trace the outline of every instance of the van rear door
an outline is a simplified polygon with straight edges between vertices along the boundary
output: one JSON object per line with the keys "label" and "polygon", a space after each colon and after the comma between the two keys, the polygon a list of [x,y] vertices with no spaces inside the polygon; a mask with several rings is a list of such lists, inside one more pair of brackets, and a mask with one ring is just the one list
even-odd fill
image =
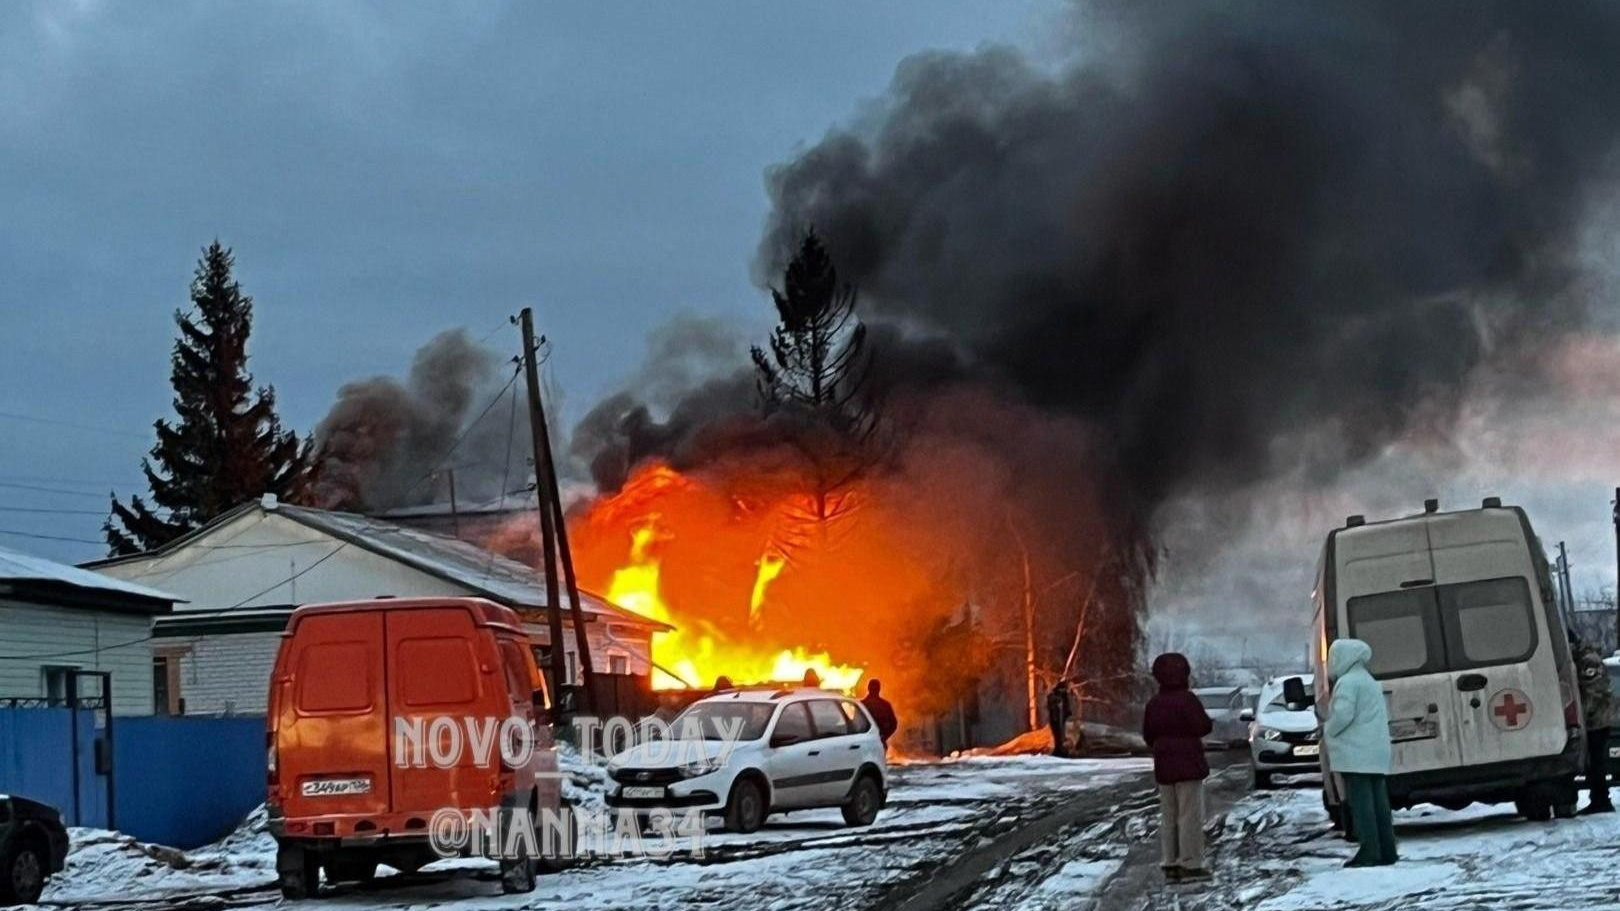
{"label": "van rear door", "polygon": [[1563,633],[1549,628],[1529,552],[1530,545],[1516,511],[1487,511],[1437,517],[1429,523],[1438,608],[1446,630],[1447,651],[1454,676],[1453,702],[1461,720],[1462,760],[1469,765],[1559,754],[1566,744],[1564,705],[1552,636]]}
{"label": "van rear door", "polygon": [[[396,813],[421,813],[426,820],[439,808],[489,808],[499,804],[500,757],[497,727],[509,712],[500,655],[496,651],[493,635],[477,623],[466,607],[449,606],[390,611],[387,622],[388,685],[391,723],[423,731],[421,755],[395,756],[392,794]],[[474,744],[474,735],[488,742]],[[450,766],[439,769],[436,759]]]}
{"label": "van rear door", "polygon": [[276,727],[280,781],[285,785],[285,813],[290,817],[385,813],[389,810],[390,780],[382,642],[383,618],[374,612],[316,614],[300,619],[289,640],[279,673]]}
{"label": "van rear door", "polygon": [[1462,762],[1453,675],[1448,671],[1443,628],[1430,585],[1434,575],[1427,534],[1422,521],[1352,529],[1336,533],[1336,599],[1343,605],[1338,635],[1361,639],[1371,645],[1373,656],[1369,669],[1386,694],[1396,771],[1407,772],[1454,767]]}

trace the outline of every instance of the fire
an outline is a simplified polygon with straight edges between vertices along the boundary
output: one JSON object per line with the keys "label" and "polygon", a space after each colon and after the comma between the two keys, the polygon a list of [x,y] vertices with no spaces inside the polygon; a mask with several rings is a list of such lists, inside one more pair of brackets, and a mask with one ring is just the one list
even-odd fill
{"label": "fire", "polygon": [[[780,648],[736,641],[700,617],[679,615],[665,600],[661,584],[662,560],[654,551],[663,534],[658,513],[652,513],[631,529],[628,562],[614,571],[606,591],[608,599],[630,610],[677,627],[674,631],[655,635],[652,646],[654,688],[705,687],[724,675],[741,684],[776,681],[789,682],[802,680],[807,670],[815,670],[825,688],[852,691],[864,673],[862,668],[835,663],[827,652],[814,652],[802,647]],[[750,625],[756,625],[769,588],[786,566],[785,556],[768,549],[760,558],[749,602]]]}

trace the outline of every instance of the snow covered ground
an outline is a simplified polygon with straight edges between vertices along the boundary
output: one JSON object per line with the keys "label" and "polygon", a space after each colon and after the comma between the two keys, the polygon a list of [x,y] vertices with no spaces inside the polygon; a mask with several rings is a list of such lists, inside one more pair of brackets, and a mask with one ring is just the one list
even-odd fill
{"label": "snow covered ground", "polygon": [[[1061,760],[1043,756],[1015,756],[894,765],[889,804],[873,827],[846,829],[837,811],[808,811],[773,817],[764,829],[750,836],[710,832],[702,858],[680,854],[667,860],[597,859],[564,873],[545,877],[532,895],[501,895],[493,864],[481,861],[445,861],[410,877],[388,877],[368,886],[338,886],[307,906],[326,908],[370,908],[382,904],[405,909],[549,907],[651,909],[686,903],[737,909],[846,909],[881,904],[901,886],[928,877],[1000,833],[1013,830],[1096,789],[1144,781],[1150,763],[1142,759]],[[59,907],[134,907],[197,906],[204,896],[226,897],[234,908],[280,902],[274,887],[274,845],[258,818],[219,844],[187,853],[143,845],[117,833],[76,829],[68,871],[50,881],[44,903]],[[595,800],[603,781],[598,773],[569,767],[575,774],[569,791],[576,800]],[[1085,876],[1085,868],[1073,867],[1071,876]]]}
{"label": "snow covered ground", "polygon": [[1396,813],[1396,829],[1402,860],[1393,867],[1348,870],[1341,865],[1353,852],[1352,845],[1327,834],[1327,821],[1316,789],[1259,793],[1241,802],[1228,817],[1217,853],[1219,883],[1212,893],[1258,911],[1298,911],[1347,908],[1388,909],[1575,909],[1620,907],[1620,813],[1544,823],[1526,822],[1506,806],[1476,806],[1456,813],[1426,806]]}

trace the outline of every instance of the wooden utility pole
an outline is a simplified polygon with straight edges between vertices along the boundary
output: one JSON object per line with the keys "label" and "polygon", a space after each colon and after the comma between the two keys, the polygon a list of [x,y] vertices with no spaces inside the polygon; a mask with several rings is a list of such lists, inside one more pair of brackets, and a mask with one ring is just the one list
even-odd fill
{"label": "wooden utility pole", "polygon": [[576,649],[579,657],[585,696],[584,708],[594,712],[598,707],[599,693],[587,634],[586,621],[582,607],[566,526],[554,462],[550,467],[550,497],[558,539],[564,585],[569,597],[571,622],[575,631]]}
{"label": "wooden utility pole", "polygon": [[[1612,503],[1613,507],[1613,519],[1616,533],[1617,555],[1617,569],[1620,569],[1620,487],[1616,487],[1615,499]],[[1620,652],[1620,575],[1617,575],[1617,581],[1615,601],[1616,623],[1616,649]]]}
{"label": "wooden utility pole", "polygon": [[551,458],[548,429],[544,416],[536,357],[537,345],[533,330],[532,310],[524,307],[519,316],[523,349],[522,355],[527,387],[532,444],[536,475],[536,490],[539,506],[542,546],[542,572],[544,580],[552,685],[558,691],[568,683],[560,601],[556,569],[557,563],[556,512],[549,503],[547,482]]}

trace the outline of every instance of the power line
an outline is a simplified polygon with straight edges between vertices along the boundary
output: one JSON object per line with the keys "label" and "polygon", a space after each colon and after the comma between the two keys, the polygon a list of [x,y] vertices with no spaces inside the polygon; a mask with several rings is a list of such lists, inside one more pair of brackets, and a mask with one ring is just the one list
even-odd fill
{"label": "power line", "polygon": [[101,499],[107,499],[109,495],[102,493],[92,493],[86,491],[11,482],[0,482],[0,488],[14,489],[68,496],[74,496]]}
{"label": "power line", "polygon": [[26,507],[0,505],[0,512],[15,512],[45,514],[107,516],[107,512],[99,510],[75,509],[65,509]]}
{"label": "power line", "polygon": [[6,535],[43,540],[92,544],[105,544],[105,540],[60,536],[0,528],[0,535]]}
{"label": "power line", "polygon": [[11,412],[0,411],[0,419],[68,428],[97,433],[141,439],[145,439],[146,435],[130,431],[99,426],[61,419],[42,417]]}

